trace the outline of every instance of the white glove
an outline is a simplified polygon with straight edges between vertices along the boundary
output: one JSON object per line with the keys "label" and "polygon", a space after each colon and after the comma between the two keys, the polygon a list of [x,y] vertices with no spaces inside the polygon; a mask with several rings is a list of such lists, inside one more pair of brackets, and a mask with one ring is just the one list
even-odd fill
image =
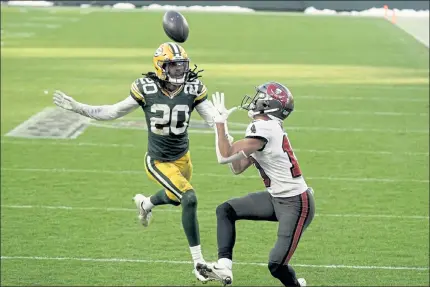
{"label": "white glove", "polygon": [[53,101],[55,104],[56,105],[64,109],[72,111],[77,111],[78,109],[79,103],[72,98],[73,97],[68,96],[64,93],[60,91],[56,90],[53,95]]}
{"label": "white glove", "polygon": [[217,123],[225,123],[230,114],[235,111],[238,107],[234,107],[228,110],[226,108],[224,104],[224,93],[222,93],[216,92],[216,93],[212,95],[212,102],[219,114],[217,114],[214,118],[214,122]]}

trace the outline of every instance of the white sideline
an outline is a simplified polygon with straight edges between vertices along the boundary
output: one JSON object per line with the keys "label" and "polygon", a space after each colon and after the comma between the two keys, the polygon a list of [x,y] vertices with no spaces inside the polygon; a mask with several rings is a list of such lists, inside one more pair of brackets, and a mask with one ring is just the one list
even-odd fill
{"label": "white sideline", "polygon": [[[133,259],[117,258],[87,258],[65,257],[51,257],[29,256],[1,256],[1,260],[42,260],[65,261],[79,261],[102,262],[118,262],[141,263],[145,263],[154,264],[158,263],[169,264],[187,264],[191,265],[193,263],[190,261],[156,260]],[[323,268],[327,269],[331,268],[344,269],[370,269],[393,270],[408,270],[423,271],[427,271],[430,269],[427,267],[415,267],[393,266],[367,266],[345,265],[326,265],[304,264],[291,264],[296,267],[313,268]],[[262,266],[267,267],[267,263],[245,262],[234,262],[234,264],[241,265],[245,265]]]}
{"label": "white sideline", "polygon": [[[57,172],[68,173],[89,173],[122,174],[143,174],[146,172],[139,170],[109,170],[87,169],[78,169],[56,168],[11,168],[1,167],[1,170],[7,171],[30,172],[44,172],[53,173]],[[409,179],[403,179],[381,178],[356,178],[324,177],[306,177],[306,179],[315,180],[343,181],[366,182],[406,182],[425,183],[429,183],[429,180]],[[218,177],[224,177],[228,176],[227,174],[205,173],[193,173],[197,176]],[[234,177],[235,179],[239,179],[260,178],[260,176],[244,176],[243,175]]]}
{"label": "white sideline", "polygon": [[[37,141],[32,141],[24,140],[26,141],[1,140],[1,144],[43,145],[52,145],[79,146],[85,146],[108,147],[133,148],[142,147],[134,144],[124,144],[106,143],[84,142],[76,142],[64,140],[58,141],[47,141],[43,140]],[[427,156],[430,154],[427,152],[406,152],[398,151],[394,152],[386,151],[376,151],[354,150],[327,150],[305,149],[294,149],[295,152],[323,153],[339,153],[346,154],[344,153],[359,154],[366,154],[389,155],[397,155],[420,156]],[[191,148],[191,150],[214,150],[214,147],[202,146],[196,146]]]}
{"label": "white sideline", "polygon": [[[84,210],[93,211],[98,211],[115,212],[115,211],[122,212],[120,211],[129,212],[136,212],[136,208],[118,208],[108,207],[104,208],[96,207],[82,207],[60,206],[32,205],[1,205],[2,208],[21,209],[40,209],[63,210],[79,210],[86,211]],[[406,219],[420,219],[429,220],[429,216],[421,216],[415,215],[411,216],[403,215],[388,215],[380,214],[382,215],[372,214],[332,214],[318,213],[314,216],[329,217],[341,217],[374,218],[383,218]],[[181,209],[173,208],[157,208],[155,212],[167,212],[178,213],[182,212]],[[212,214],[216,213],[212,210],[199,210],[199,213],[208,214]]]}

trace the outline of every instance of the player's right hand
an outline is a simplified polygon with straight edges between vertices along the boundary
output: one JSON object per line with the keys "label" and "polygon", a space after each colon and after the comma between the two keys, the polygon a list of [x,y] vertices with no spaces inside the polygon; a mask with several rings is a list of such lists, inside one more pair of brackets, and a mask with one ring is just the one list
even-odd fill
{"label": "player's right hand", "polygon": [[216,92],[216,93],[212,95],[212,102],[214,106],[219,113],[214,119],[215,124],[216,123],[225,123],[225,122],[231,113],[235,111],[238,107],[234,107],[228,110],[225,106],[224,101],[224,93]]}
{"label": "player's right hand", "polygon": [[76,111],[78,106],[78,104],[72,97],[68,96],[64,93],[60,91],[56,90],[53,95],[53,100],[54,104],[64,109],[72,111]]}

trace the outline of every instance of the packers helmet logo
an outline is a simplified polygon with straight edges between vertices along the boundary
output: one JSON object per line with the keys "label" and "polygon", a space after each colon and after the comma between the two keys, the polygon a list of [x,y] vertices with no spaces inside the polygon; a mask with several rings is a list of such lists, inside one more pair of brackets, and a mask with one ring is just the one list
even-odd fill
{"label": "packers helmet logo", "polygon": [[163,51],[163,47],[161,46],[155,51],[154,56],[155,57],[157,57],[161,55]]}

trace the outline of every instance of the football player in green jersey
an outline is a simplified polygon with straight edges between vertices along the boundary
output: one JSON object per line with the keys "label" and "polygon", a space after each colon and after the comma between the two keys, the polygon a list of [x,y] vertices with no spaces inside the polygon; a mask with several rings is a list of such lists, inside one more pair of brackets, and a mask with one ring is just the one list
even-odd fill
{"label": "football player in green jersey", "polygon": [[[141,107],[145,114],[148,130],[148,150],[145,156],[145,164],[147,175],[161,185],[163,189],[148,197],[141,194],[136,194],[133,199],[139,212],[139,219],[145,228],[149,224],[154,206],[166,204],[182,205],[182,223],[187,238],[194,263],[194,267],[199,263],[204,263],[200,245],[199,227],[196,213],[197,207],[197,200],[195,192],[190,182],[192,174],[192,166],[189,149],[189,140],[187,132],[191,113],[195,109],[209,125],[213,127],[213,119],[216,114],[215,108],[207,98],[207,88],[198,78],[198,73],[189,70],[189,57],[183,48],[175,43],[163,43],[156,51],[153,57],[153,64],[156,70],[136,80],[131,84],[129,96],[124,100],[112,105],[92,106],[77,102],[71,97],[60,91],[54,92],[54,103],[58,106],[96,120],[111,120],[119,118]],[[199,280],[206,281],[194,268],[194,273]]]}

